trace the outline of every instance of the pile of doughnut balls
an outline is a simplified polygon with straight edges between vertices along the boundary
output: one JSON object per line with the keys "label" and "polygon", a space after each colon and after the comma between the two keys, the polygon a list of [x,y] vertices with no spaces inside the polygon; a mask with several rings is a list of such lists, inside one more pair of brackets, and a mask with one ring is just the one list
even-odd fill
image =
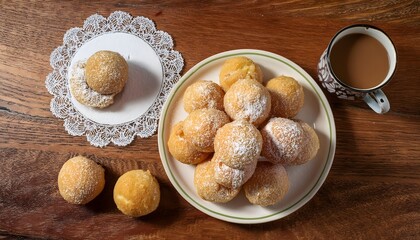
{"label": "pile of doughnut balls", "polygon": [[175,159],[185,164],[196,165],[194,176],[194,184],[198,195],[204,200],[219,203],[225,203],[231,201],[243,188],[246,198],[253,204],[263,206],[274,205],[284,198],[289,188],[289,182],[287,172],[284,166],[304,164],[315,157],[319,148],[319,140],[317,134],[309,124],[294,118],[304,105],[304,93],[303,88],[293,77],[281,76],[268,80],[264,86],[263,75],[260,66],[247,57],[240,56],[227,59],[222,65],[219,76],[219,84],[208,80],[199,80],[187,87],[183,96],[183,106],[188,115],[184,120],[177,123],[172,126],[168,142],[168,150]]}
{"label": "pile of doughnut balls", "polygon": [[[63,165],[58,176],[58,186],[60,194],[66,201],[72,204],[85,204],[91,201],[101,193],[105,185],[105,172],[104,168],[91,159],[81,156],[76,156],[66,161]],[[114,201],[118,209],[126,215],[133,217],[138,217],[146,215],[157,209],[160,201],[160,191],[159,184],[155,177],[148,171],[140,170],[131,170],[119,177],[114,187],[113,194]]]}

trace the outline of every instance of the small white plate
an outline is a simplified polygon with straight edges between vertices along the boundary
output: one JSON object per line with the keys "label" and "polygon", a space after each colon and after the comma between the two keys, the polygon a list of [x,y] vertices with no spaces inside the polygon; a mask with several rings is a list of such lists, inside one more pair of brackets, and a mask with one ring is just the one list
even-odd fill
{"label": "small white plate", "polygon": [[[140,16],[134,17],[125,12],[115,11],[108,18],[95,14],[86,19],[82,27],[70,28],[63,37],[63,44],[55,49],[50,55],[50,64],[53,70],[46,78],[46,87],[53,97],[50,103],[50,108],[53,115],[64,120],[64,127],[70,135],[77,136],[86,135],[87,140],[94,146],[103,147],[111,143],[120,146],[125,146],[131,143],[136,136],[144,138],[153,135],[157,129],[158,119],[163,104],[173,85],[178,81],[183,65],[183,59],[180,53],[174,50],[172,37],[168,33],[156,29],[155,25],[150,19]],[[69,80],[72,75],[73,67],[77,61],[86,60],[93,54],[101,50],[108,50],[120,53],[126,60],[129,66],[129,75],[127,83],[122,92],[115,96],[113,104],[107,108],[101,109],[86,106],[78,102],[69,91]]]}
{"label": "small white plate", "polygon": [[86,60],[95,53],[102,50],[107,50],[116,52],[123,56],[127,62],[129,67],[129,73],[127,83],[122,92],[116,96],[112,105],[103,109],[89,107],[80,103],[71,95],[71,100],[74,106],[80,113],[93,121],[102,124],[116,125],[126,123],[134,120],[145,113],[152,106],[160,91],[162,83],[165,80],[163,76],[164,72],[164,68],[155,50],[146,42],[137,36],[128,33],[119,32],[103,34],[87,42],[80,47],[72,59],[68,70],[67,79],[70,79],[73,73],[73,66],[80,60]]}
{"label": "small white plate", "polygon": [[[313,197],[326,179],[334,158],[336,143],[336,136],[334,120],[331,109],[324,94],[308,73],[291,61],[279,55],[265,51],[244,49],[225,52],[214,55],[200,62],[187,72],[174,87],[163,107],[160,120],[158,134],[159,153],[165,170],[171,182],[181,196],[197,209],[213,217],[229,222],[251,224],[273,221],[284,217],[300,208]],[[237,56],[246,56],[261,66],[265,81],[277,76],[284,75],[293,77],[304,87],[305,101],[303,108],[296,117],[310,124],[316,131],[320,140],[320,148],[316,158],[303,165],[286,168],[289,176],[290,184],[289,190],[284,199],[275,205],[268,207],[255,206],[249,203],[242,192],[234,199],[227,203],[221,204],[209,202],[202,199],[196,194],[193,179],[195,166],[183,164],[173,158],[168,150],[167,145],[171,127],[176,123],[186,118],[187,114],[183,108],[182,97],[186,88],[197,80],[211,80],[218,83],[218,75],[224,60]]]}

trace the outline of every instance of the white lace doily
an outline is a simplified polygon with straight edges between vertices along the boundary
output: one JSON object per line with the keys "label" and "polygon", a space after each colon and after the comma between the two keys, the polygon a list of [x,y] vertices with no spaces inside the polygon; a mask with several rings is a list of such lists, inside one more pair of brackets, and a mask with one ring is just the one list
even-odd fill
{"label": "white lace doily", "polygon": [[[119,146],[129,145],[137,135],[143,138],[153,135],[156,131],[162,106],[173,85],[178,81],[183,65],[183,59],[180,53],[174,50],[172,38],[168,33],[158,30],[150,19],[143,17],[133,17],[126,12],[116,11],[107,18],[97,14],[93,15],[86,19],[82,28],[72,28],[67,31],[63,39],[63,45],[57,48],[51,53],[50,61],[53,71],[46,77],[46,87],[53,96],[50,104],[50,108],[53,115],[64,120],[64,127],[70,135],[77,136],[86,135],[88,141],[94,146],[103,147],[111,142]],[[98,50],[110,50],[118,52],[129,62],[129,79],[124,91],[117,96],[113,105],[104,109],[98,109],[87,107],[79,103],[71,96],[68,80],[75,62],[88,57]]]}

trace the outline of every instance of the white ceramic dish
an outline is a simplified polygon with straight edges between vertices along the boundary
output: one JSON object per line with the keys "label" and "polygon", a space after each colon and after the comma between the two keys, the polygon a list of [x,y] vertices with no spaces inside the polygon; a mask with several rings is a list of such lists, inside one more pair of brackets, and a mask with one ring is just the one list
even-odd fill
{"label": "white ceramic dish", "polygon": [[104,34],[89,41],[82,45],[71,60],[67,76],[67,79],[70,79],[73,71],[73,67],[78,61],[87,59],[96,52],[103,50],[107,50],[119,53],[125,58],[129,66],[129,76],[126,87],[124,87],[123,92],[115,97],[114,104],[104,109],[94,108],[86,106],[80,103],[71,95],[71,101],[74,106],[80,113],[93,121],[102,124],[116,125],[126,123],[134,120],[145,113],[153,104],[160,91],[163,80],[164,68],[155,50],[146,42],[137,36],[127,33],[116,32],[118,33],[112,33]]}
{"label": "white ceramic dish", "polygon": [[[53,69],[46,79],[46,87],[53,97],[50,103],[50,108],[53,115],[64,120],[64,127],[70,135],[77,136],[86,135],[87,140],[93,145],[99,147],[104,147],[111,143],[120,146],[125,146],[131,143],[137,135],[143,138],[152,136],[157,128],[159,115],[163,104],[173,85],[178,81],[183,65],[183,59],[180,53],[174,50],[172,38],[168,33],[158,30],[150,19],[140,16],[134,17],[125,12],[115,11],[107,18],[95,13],[86,19],[82,27],[70,28],[63,37],[63,44],[55,49],[50,55],[50,64]],[[101,50],[108,50],[120,53],[126,60],[129,66],[129,75],[127,83],[123,91],[114,98],[114,104],[104,109],[88,107],[80,103],[74,98],[69,90],[70,86],[69,80],[72,75],[73,67],[77,61],[86,60],[93,54]]]}
{"label": "white ceramic dish", "polygon": [[[213,217],[229,222],[249,224],[268,222],[282,218],[297,210],[312,198],[320,188],[327,176],[334,158],[336,142],[336,136],[334,120],[330,107],[325,96],[313,79],[299,66],[287,59],[274,53],[258,50],[249,50],[245,49],[225,52],[214,55],[200,62],[187,72],[174,87],[163,107],[160,120],[158,134],[159,153],[165,170],[171,182],[181,196],[197,209]],[[223,204],[219,204],[206,201],[200,198],[196,193],[193,180],[195,166],[183,164],[174,159],[168,151],[167,144],[171,127],[176,123],[186,118],[187,114],[183,109],[182,98],[185,89],[194,82],[201,79],[214,81],[218,83],[218,75],[224,60],[236,56],[247,56],[262,67],[265,82],[275,76],[284,75],[292,76],[303,86],[305,94],[305,103],[297,118],[309,123],[316,131],[320,140],[320,149],[315,159],[301,166],[287,167],[290,183],[289,191],[283,200],[273,206],[263,207],[250,204],[242,192],[233,201]]]}

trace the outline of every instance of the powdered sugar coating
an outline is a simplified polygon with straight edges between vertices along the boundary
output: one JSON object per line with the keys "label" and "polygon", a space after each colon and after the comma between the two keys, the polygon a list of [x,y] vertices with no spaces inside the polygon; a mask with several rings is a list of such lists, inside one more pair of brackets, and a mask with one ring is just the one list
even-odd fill
{"label": "powdered sugar coating", "polygon": [[254,172],[257,165],[258,159],[252,162],[248,165],[243,170],[232,168],[223,163],[224,162],[215,155],[211,161],[215,161],[215,181],[220,184],[228,188],[236,189],[240,187],[251,177]]}
{"label": "powdered sugar coating", "polygon": [[296,165],[300,165],[305,163],[309,161],[315,157],[319,149],[320,145],[319,139],[317,134],[313,128],[306,123],[300,120],[294,120],[299,123],[304,131],[305,137],[305,145],[302,150],[291,164]]}
{"label": "powdered sugar coating", "polygon": [[218,129],[220,128],[230,121],[229,117],[222,111],[214,109],[209,108],[207,109],[199,109],[194,111],[190,113],[184,121],[184,131],[185,137],[189,142],[193,144],[196,149],[201,152],[214,152],[214,139]]}
{"label": "powdered sugar coating", "polygon": [[115,94],[108,95],[104,95],[97,92],[90,88],[87,84],[85,74],[86,61],[81,60],[83,61],[79,61],[74,65],[71,77],[70,78],[70,91],[74,98],[81,103],[87,106],[93,107],[104,108],[112,104],[113,104],[113,99]]}
{"label": "powdered sugar coating", "polygon": [[214,178],[215,170],[215,161],[206,161],[198,164],[195,170],[194,177],[194,184],[198,195],[203,199],[208,201],[215,202],[225,203],[233,199],[239,192],[240,188],[235,189],[227,188],[217,183]]}
{"label": "powdered sugar coating", "polygon": [[242,119],[241,120],[237,120],[227,124],[218,130],[214,141],[215,155],[225,164],[230,167],[237,169],[244,170],[246,166],[251,164],[258,159],[262,148],[262,136],[256,127],[250,123]]}
{"label": "powdered sugar coating", "polygon": [[229,90],[226,93],[224,99],[224,107],[226,112],[232,119],[236,120],[240,119],[244,119],[252,123],[257,126],[266,120],[269,116],[271,108],[271,98],[270,94],[266,88],[258,82],[254,80],[250,79],[241,79],[231,86]]}
{"label": "powdered sugar coating", "polygon": [[221,87],[217,83],[210,81],[203,80],[199,80],[187,88],[183,96],[184,110],[189,113],[195,110],[205,108],[212,108],[220,110],[223,110],[223,98],[225,93]]}
{"label": "powdered sugar coating", "polygon": [[68,202],[74,204],[86,204],[98,196],[103,189],[105,184],[105,180],[104,169],[94,161],[82,156],[76,156],[65,162],[60,170],[58,177],[58,186],[61,196]]}
{"label": "powdered sugar coating", "polygon": [[299,123],[297,123],[292,120],[284,118],[273,118],[261,129],[261,133],[263,140],[263,146],[261,154],[263,156],[268,160],[273,163],[289,164],[296,159],[298,155],[303,149],[305,145],[305,135],[303,130]]}
{"label": "powdered sugar coating", "polygon": [[287,173],[285,168],[280,164],[274,164],[267,162],[258,162],[257,167],[253,175],[244,185],[245,195],[249,201],[253,204],[264,206],[268,206],[273,205],[283,199],[287,192],[289,188],[289,182]]}

